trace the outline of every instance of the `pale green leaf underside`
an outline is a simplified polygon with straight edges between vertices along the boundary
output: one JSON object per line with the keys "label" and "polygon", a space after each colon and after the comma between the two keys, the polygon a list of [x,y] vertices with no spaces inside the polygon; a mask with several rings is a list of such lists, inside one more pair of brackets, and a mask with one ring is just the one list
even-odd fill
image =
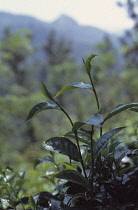
{"label": "pale green leaf underside", "polygon": [[[90,141],[91,139],[90,135],[81,131],[77,131],[78,140],[81,142],[90,146],[91,145]],[[76,138],[74,132],[69,132],[64,135],[64,136],[68,138],[72,138],[70,139],[76,140]]]}
{"label": "pale green leaf underside", "polygon": [[68,86],[63,87],[59,92],[57,92],[56,96],[54,97],[56,97],[70,90],[78,88],[85,89],[92,89],[92,86],[89,84],[85,84],[82,82],[77,82],[79,83],[75,83]]}
{"label": "pale green leaf underside", "polygon": [[73,131],[77,130],[85,124],[88,124],[100,127],[102,127],[103,118],[104,117],[100,114],[97,113],[93,115],[85,121],[79,122],[75,122],[73,126]]}
{"label": "pale green leaf underside", "polygon": [[137,113],[138,109],[138,103],[132,103],[128,104],[121,104],[119,105],[108,115],[107,116],[104,120],[104,122],[110,118],[123,111],[128,110],[136,111]]}
{"label": "pale green leaf underside", "polygon": [[39,112],[50,109],[56,109],[60,110],[60,107],[54,104],[51,104],[46,102],[42,102],[36,105],[30,110],[27,118],[27,122],[29,122],[31,119],[32,118],[36,116]]}

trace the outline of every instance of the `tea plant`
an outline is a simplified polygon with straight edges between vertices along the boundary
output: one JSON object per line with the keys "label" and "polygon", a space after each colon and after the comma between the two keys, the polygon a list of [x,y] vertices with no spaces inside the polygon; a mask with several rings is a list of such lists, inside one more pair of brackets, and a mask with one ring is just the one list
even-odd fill
{"label": "tea plant", "polygon": [[21,197],[22,191],[22,187],[23,185],[26,181],[25,176],[25,172],[15,172],[12,166],[8,166],[5,168],[0,168],[0,208],[5,209],[6,209],[9,207],[15,209],[17,209],[18,204],[19,204],[23,207],[21,208],[24,209],[23,203]]}
{"label": "tea plant", "polygon": [[[106,131],[107,123],[109,119],[126,110],[138,112],[138,103],[121,104],[114,108],[107,116],[103,116],[102,106],[100,104],[98,95],[93,81],[92,72],[92,60],[96,55],[92,54],[84,61],[84,67],[89,80],[89,85],[82,82],[78,82],[64,87],[54,96],[42,82],[42,91],[45,96],[50,102],[41,102],[34,106],[30,111],[27,118],[27,123],[40,112],[51,109],[54,110],[61,111],[70,122],[71,128],[67,133],[60,137],[58,136],[50,138],[43,142],[43,147],[49,152],[49,156],[39,159],[34,160],[34,168],[39,164],[43,164],[46,170],[46,174],[42,177],[46,180],[49,180],[55,187],[54,193],[48,192],[41,192],[34,196],[27,197],[26,201],[29,206],[25,207],[23,201],[17,198],[18,202],[20,202],[25,209],[29,208],[32,209],[47,209],[51,210],[58,209],[72,209],[77,210],[81,209],[85,210],[92,209],[131,209],[138,208],[138,203],[137,199],[138,193],[138,182],[137,178],[138,172],[137,160],[138,150],[136,149],[131,150],[126,146],[122,144],[122,135],[115,138],[114,136],[123,130],[128,128],[122,127],[114,128],[114,129]],[[97,110],[87,120],[74,122],[69,114],[63,106],[58,102],[57,98],[68,91],[75,89],[83,89],[90,90],[94,94],[97,107]],[[122,164],[122,159],[127,156],[131,156],[134,164]],[[62,162],[57,160],[58,154],[55,153],[60,153],[66,157]],[[17,210],[15,202],[10,204],[10,206]],[[88,104],[89,109],[93,104]]]}
{"label": "tea plant", "polygon": [[[138,112],[138,103],[122,104],[114,108],[107,116],[103,117],[98,95],[95,88],[91,72],[92,68],[91,62],[96,55],[92,54],[84,62],[84,68],[91,84],[87,84],[80,82],[63,87],[54,97],[45,85],[46,84],[42,83],[42,91],[46,98],[53,103],[46,102],[42,102],[34,106],[30,111],[27,120],[28,121],[42,111],[50,109],[58,110],[65,114],[71,125],[71,130],[61,137],[53,137],[43,142],[43,147],[47,150],[65,155],[69,157],[69,162],[56,163],[55,159],[51,156],[48,156],[43,159],[38,161],[43,162],[50,162],[55,165],[56,169],[54,173],[55,177],[59,179],[59,183],[57,185],[58,193],[57,197],[59,209],[81,209],[101,209],[109,207],[114,208],[127,208],[133,206],[133,207],[138,205],[136,198],[138,194],[137,186],[138,184],[136,177],[138,173],[138,166],[128,166],[123,168],[121,165],[121,161],[126,155],[133,154],[137,159],[137,150],[132,151],[125,146],[121,144],[122,139],[118,138],[111,139],[117,134],[122,131],[125,127],[116,128],[103,133],[103,128],[105,128],[105,123],[111,118],[123,111],[128,110]],[[94,94],[97,106],[97,111],[86,120],[77,122],[73,122],[70,116],[61,104],[58,102],[57,97],[66,92],[73,89],[78,89],[90,89]],[[91,130],[86,129],[86,125],[91,125]],[[66,180],[66,182],[61,184],[61,180]],[[97,133],[99,131],[99,138]]]}

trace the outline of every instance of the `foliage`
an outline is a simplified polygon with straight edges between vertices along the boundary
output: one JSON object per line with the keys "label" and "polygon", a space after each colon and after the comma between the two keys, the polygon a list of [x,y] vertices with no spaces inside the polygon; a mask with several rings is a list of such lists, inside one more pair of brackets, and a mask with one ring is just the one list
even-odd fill
{"label": "foliage", "polygon": [[[0,149],[1,166],[4,166],[8,164],[11,164],[20,169],[21,167],[28,169],[27,162],[39,157],[39,153],[41,148],[40,143],[44,137],[46,131],[48,136],[50,137],[49,127],[53,127],[53,133],[58,130],[58,126],[51,126],[55,123],[56,125],[57,120],[51,121],[51,113],[49,113],[49,122],[46,128],[40,127],[40,122],[45,121],[45,117],[38,117],[36,121],[28,126],[24,124],[25,118],[26,110],[30,109],[37,101],[43,100],[43,98],[38,91],[40,81],[41,71],[42,66],[41,63],[39,69],[35,62],[36,59],[32,60],[32,57],[35,58],[35,50],[32,46],[32,37],[29,31],[23,30],[12,33],[9,29],[6,28],[0,41],[0,98],[1,108],[0,106],[1,115],[0,124],[1,122],[0,131],[0,144],[3,145]],[[50,81],[48,76],[43,78],[43,80]],[[69,63],[65,65],[69,68],[71,66],[68,61]],[[5,153],[10,154],[5,156]],[[46,66],[45,71],[48,70]],[[26,164],[23,163],[26,161]]]}
{"label": "foliage", "polygon": [[[128,155],[132,157],[132,161],[136,158],[137,160],[137,149],[130,149],[126,146],[123,146],[122,135],[118,135],[118,133],[127,128],[125,127],[119,127],[106,131],[106,125],[111,117],[112,118],[124,111],[137,112],[138,110],[138,103],[121,104],[117,106],[108,114],[104,116],[99,102],[99,98],[91,75],[92,67],[91,62],[95,55],[92,55],[83,63],[87,74],[90,81],[89,85],[78,83],[77,88],[82,88],[89,87],[94,94],[97,106],[97,112],[84,121],[73,122],[71,117],[64,108],[57,100],[58,95],[63,94],[71,89],[74,89],[72,85],[67,86],[62,89],[54,96],[42,82],[42,90],[47,99],[52,102],[42,102],[34,106],[30,111],[28,115],[27,121],[29,121],[37,114],[42,111],[55,108],[64,114],[69,121],[72,129],[66,134],[60,137],[58,136],[50,138],[43,143],[43,147],[50,152],[50,156],[47,156],[42,159],[36,159],[34,163],[34,168],[41,164],[46,164],[46,175],[42,178],[51,179],[54,175],[55,190],[53,191],[56,196],[49,192],[41,192],[37,195],[38,200],[35,200],[36,196],[32,196],[28,198],[28,203],[32,209],[37,209],[46,207],[55,209],[55,205],[59,209],[105,209],[109,208],[116,209],[123,209],[136,208],[138,207],[137,198],[138,194],[137,189],[137,174],[138,170],[137,161],[134,161],[133,165],[122,165],[122,159]],[[70,161],[58,162],[57,156],[53,153],[59,153],[68,157]],[[49,170],[49,177],[48,174],[48,168],[50,165],[55,167],[54,171]],[[113,136],[117,134],[117,138]]]}
{"label": "foliage", "polygon": [[123,2],[121,0],[119,6],[126,8],[127,14],[131,19],[133,22],[133,28],[126,31],[124,35],[120,38],[123,48],[123,53],[126,63],[127,68],[131,68],[133,69],[137,68],[138,64],[137,58],[138,48],[138,14],[138,2],[137,0],[135,1],[131,0],[127,0]]}

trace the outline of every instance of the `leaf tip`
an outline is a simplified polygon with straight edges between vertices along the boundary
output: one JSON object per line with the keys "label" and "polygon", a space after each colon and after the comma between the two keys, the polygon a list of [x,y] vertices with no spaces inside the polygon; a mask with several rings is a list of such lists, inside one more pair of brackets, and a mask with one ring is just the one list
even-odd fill
{"label": "leaf tip", "polygon": [[30,122],[30,117],[29,119],[27,118],[25,122],[28,123]]}

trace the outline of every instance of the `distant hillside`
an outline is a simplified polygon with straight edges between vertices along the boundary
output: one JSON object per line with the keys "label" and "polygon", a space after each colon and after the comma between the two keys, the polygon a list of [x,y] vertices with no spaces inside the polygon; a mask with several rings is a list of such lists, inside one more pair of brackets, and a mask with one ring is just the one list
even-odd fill
{"label": "distant hillside", "polygon": [[[104,35],[105,37],[106,32],[98,28],[87,26],[83,26],[78,24],[76,21],[69,17],[65,15],[60,16],[58,19],[50,23],[42,21],[30,16],[16,15],[8,13],[2,12],[0,12],[0,35],[1,35],[4,28],[6,27],[10,27],[11,31],[16,31],[23,28],[29,29],[33,34],[33,43],[35,46],[39,46],[46,42],[48,35],[49,34],[51,30],[55,30],[57,33],[57,37],[63,37],[68,40],[72,42],[73,51],[73,55],[78,61],[82,61],[82,57],[94,51],[94,46],[98,43],[104,40]],[[116,48],[118,44],[116,35],[108,34]]]}

